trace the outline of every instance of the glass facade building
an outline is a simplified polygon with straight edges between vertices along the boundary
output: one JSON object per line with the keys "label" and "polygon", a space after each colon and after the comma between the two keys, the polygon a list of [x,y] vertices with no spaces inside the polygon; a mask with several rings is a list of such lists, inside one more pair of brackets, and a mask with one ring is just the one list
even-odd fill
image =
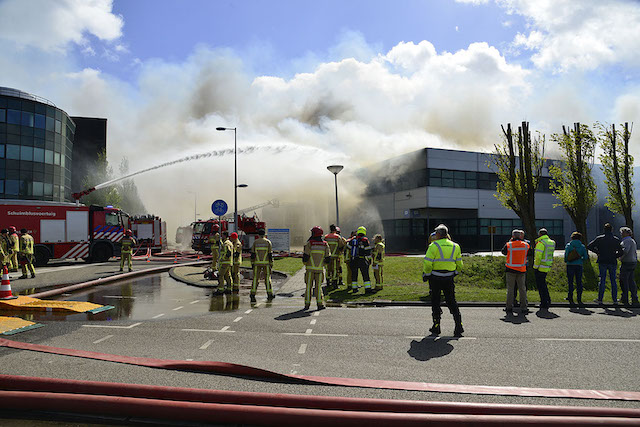
{"label": "glass facade building", "polygon": [[45,99],[14,89],[0,87],[0,199],[22,199],[56,201],[71,201],[71,177],[73,144],[76,125],[66,112],[58,108],[51,102]]}

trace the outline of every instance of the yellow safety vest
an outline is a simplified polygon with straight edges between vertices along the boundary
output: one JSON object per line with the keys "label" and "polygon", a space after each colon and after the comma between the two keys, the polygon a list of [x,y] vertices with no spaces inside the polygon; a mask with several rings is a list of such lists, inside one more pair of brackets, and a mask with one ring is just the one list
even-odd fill
{"label": "yellow safety vest", "polygon": [[271,263],[272,244],[269,239],[263,238],[259,238],[254,241],[251,251],[255,256],[253,259],[253,263],[256,265],[267,265]]}
{"label": "yellow safety vest", "polygon": [[233,262],[233,256],[234,250],[233,245],[230,240],[225,240],[222,244],[220,258],[220,265],[231,265]]}
{"label": "yellow safety vest", "polygon": [[548,235],[544,235],[536,239],[535,255],[534,258],[534,269],[538,268],[537,269],[542,272],[549,272],[553,263],[553,256],[555,248],[555,241],[551,240]]}
{"label": "yellow safety vest", "polygon": [[461,254],[461,249],[459,245],[445,238],[435,241],[430,244],[424,257],[423,272],[428,275],[443,277],[455,276],[456,271],[460,272],[463,265]]}

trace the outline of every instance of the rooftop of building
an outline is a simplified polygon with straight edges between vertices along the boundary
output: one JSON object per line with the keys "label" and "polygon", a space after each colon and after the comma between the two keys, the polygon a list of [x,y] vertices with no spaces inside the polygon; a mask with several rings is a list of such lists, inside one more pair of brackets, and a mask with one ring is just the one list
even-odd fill
{"label": "rooftop of building", "polygon": [[0,95],[15,97],[27,100],[35,101],[41,103],[46,104],[53,107],[58,108],[53,102],[45,98],[22,91],[17,89],[5,87],[0,87]]}

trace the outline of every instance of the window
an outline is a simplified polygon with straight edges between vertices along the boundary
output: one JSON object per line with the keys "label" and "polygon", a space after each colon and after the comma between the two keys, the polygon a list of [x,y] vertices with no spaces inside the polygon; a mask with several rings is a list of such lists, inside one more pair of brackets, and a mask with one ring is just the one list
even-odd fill
{"label": "window", "polygon": [[54,184],[45,182],[44,185],[44,195],[47,196],[52,196],[53,194],[53,185]]}
{"label": "window", "polygon": [[32,113],[27,112],[23,111],[22,113],[22,117],[21,124],[24,126],[33,127],[34,125],[34,114]]}
{"label": "window", "polygon": [[60,165],[60,153],[55,153],[54,156],[54,164],[56,165]]}
{"label": "window", "polygon": [[0,158],[4,158],[5,156],[5,148],[4,144],[0,144]]}
{"label": "window", "polygon": [[33,196],[44,196],[44,183],[42,182],[33,181]]}
{"label": "window", "polygon": [[45,150],[45,163],[49,164],[53,164],[54,155],[53,151],[49,150]]}
{"label": "window", "polygon": [[45,150],[41,148],[34,148],[34,156],[33,160],[36,162],[41,162],[41,163],[45,161]]}
{"label": "window", "polygon": [[6,158],[9,159],[14,159],[16,160],[20,159],[20,146],[18,145],[7,145],[6,148]]}
{"label": "window", "polygon": [[21,148],[21,152],[20,159],[24,161],[33,161],[33,147],[27,146],[22,146]]}
{"label": "window", "polygon": [[56,120],[55,123],[55,132],[59,134],[61,133],[61,122],[58,120]]}
{"label": "window", "polygon": [[119,218],[117,213],[113,212],[106,212],[105,215],[105,224],[108,226],[119,226]]}
{"label": "window", "polygon": [[6,120],[6,110],[4,109],[0,109],[0,122],[5,122]]}
{"label": "window", "polygon": [[4,180],[0,180],[0,194],[3,193],[4,193]]}
{"label": "window", "polygon": [[55,128],[55,119],[51,117],[46,117],[46,130],[49,131],[53,132]]}
{"label": "window", "polygon": [[410,220],[406,219],[401,219],[403,220],[395,220],[395,233],[393,233],[397,236],[409,236],[411,231],[410,226]]}
{"label": "window", "polygon": [[19,125],[21,122],[21,112],[17,110],[8,109],[6,115],[6,119],[7,123]]}
{"label": "window", "polygon": [[19,185],[19,181],[17,180],[6,180],[5,183],[5,194],[14,195],[18,195]]}
{"label": "window", "polygon": [[35,114],[34,121],[34,126],[37,128],[41,129],[45,129],[46,125],[46,120],[44,115],[40,114]]}

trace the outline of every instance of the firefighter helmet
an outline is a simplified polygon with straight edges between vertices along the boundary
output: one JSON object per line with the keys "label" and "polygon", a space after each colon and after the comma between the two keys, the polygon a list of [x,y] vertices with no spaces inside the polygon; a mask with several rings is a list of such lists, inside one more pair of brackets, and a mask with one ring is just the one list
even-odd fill
{"label": "firefighter helmet", "polygon": [[218,224],[214,224],[212,227],[213,232],[219,232],[220,230],[220,226]]}
{"label": "firefighter helmet", "polygon": [[127,229],[125,233],[126,236],[130,236],[132,235],[132,231],[129,229]]}
{"label": "firefighter helmet", "polygon": [[365,227],[364,226],[360,226],[357,230],[357,234],[359,235],[361,234],[366,236],[367,231]]}
{"label": "firefighter helmet", "polygon": [[236,232],[232,232],[234,233],[231,233],[230,238],[236,240],[234,239],[238,239],[238,234]]}
{"label": "firefighter helmet", "polygon": [[311,231],[312,237],[319,237],[323,235],[323,229],[319,226],[315,226],[309,231]]}
{"label": "firefighter helmet", "polygon": [[338,234],[341,234],[341,230],[340,227],[336,226],[336,230],[334,231]]}
{"label": "firefighter helmet", "polygon": [[10,225],[9,230],[11,233],[15,233],[17,231],[15,226],[11,226]]}

